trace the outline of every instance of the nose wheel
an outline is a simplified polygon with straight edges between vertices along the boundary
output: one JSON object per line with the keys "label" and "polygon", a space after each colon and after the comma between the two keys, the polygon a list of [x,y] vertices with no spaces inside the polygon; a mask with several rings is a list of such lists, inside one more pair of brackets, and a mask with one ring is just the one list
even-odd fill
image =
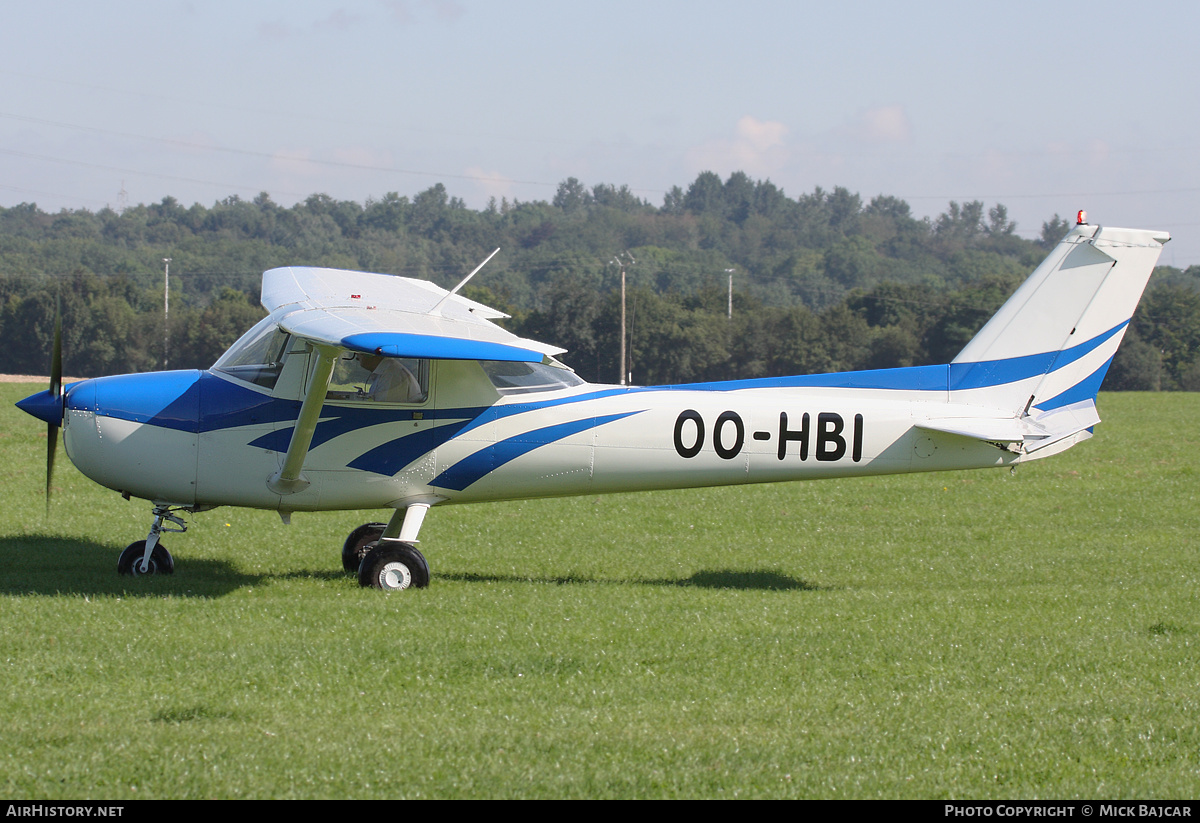
{"label": "nose wheel", "polygon": [[146,552],[146,541],[138,541],[131,544],[121,552],[118,562],[118,573],[122,575],[139,576],[161,574],[172,574],[174,570],[173,558],[161,543],[154,545],[150,553],[148,563],[143,563]]}
{"label": "nose wheel", "polygon": [[[154,518],[147,540],[134,542],[124,549],[118,559],[118,573],[122,575],[144,576],[158,574],[172,574],[174,570],[173,558],[159,541],[162,531],[183,533],[187,530],[186,522],[180,517],[171,513],[172,508],[180,508],[161,503],[155,505],[153,510]],[[169,521],[176,526],[164,526],[164,521]]]}

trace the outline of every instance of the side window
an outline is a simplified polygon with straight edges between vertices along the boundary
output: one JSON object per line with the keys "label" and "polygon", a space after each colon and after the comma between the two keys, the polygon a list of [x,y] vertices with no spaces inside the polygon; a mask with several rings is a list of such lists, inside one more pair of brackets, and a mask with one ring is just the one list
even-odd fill
{"label": "side window", "polygon": [[582,385],[584,381],[559,362],[548,357],[547,362],[538,363],[495,361],[480,361],[481,366],[493,385],[501,395],[508,395],[552,391]]}
{"label": "side window", "polygon": [[418,404],[428,399],[429,360],[383,357],[371,354],[344,352],[335,364],[326,399],[405,404]]}

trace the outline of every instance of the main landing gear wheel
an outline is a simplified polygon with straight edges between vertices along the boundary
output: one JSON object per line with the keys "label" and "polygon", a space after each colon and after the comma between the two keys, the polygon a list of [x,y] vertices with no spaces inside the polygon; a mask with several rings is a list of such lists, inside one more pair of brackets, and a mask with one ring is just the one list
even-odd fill
{"label": "main landing gear wheel", "polygon": [[118,573],[122,575],[131,575],[136,576],[162,574],[172,574],[174,570],[173,558],[161,543],[156,544],[150,556],[148,569],[142,570],[142,560],[145,553],[146,541],[142,540],[131,544],[121,552],[118,562]]}
{"label": "main landing gear wheel", "polygon": [[385,527],[385,523],[371,522],[362,525],[352,531],[346,540],[342,552],[342,560],[345,571],[351,573],[357,573],[370,546],[381,538]]}
{"label": "main landing gear wheel", "polygon": [[385,591],[399,591],[409,588],[423,588],[429,585],[430,575],[427,562],[421,553],[411,544],[383,539],[367,552],[358,570],[358,579],[361,586],[371,587]]}

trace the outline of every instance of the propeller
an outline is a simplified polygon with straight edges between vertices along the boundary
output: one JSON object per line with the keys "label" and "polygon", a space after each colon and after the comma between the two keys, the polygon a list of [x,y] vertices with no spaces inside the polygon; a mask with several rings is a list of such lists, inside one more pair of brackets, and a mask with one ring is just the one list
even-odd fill
{"label": "propeller", "polygon": [[50,381],[49,389],[32,395],[16,403],[17,407],[47,423],[46,488],[47,514],[49,514],[52,475],[58,440],[58,430],[62,424],[64,412],[64,399],[62,389],[62,321],[60,300],[56,307]]}
{"label": "propeller", "polygon": [[[62,406],[62,331],[61,298],[56,305],[56,310],[49,392],[61,410]],[[61,425],[61,412],[58,421],[48,422],[47,435],[46,479],[46,497],[47,517],[50,511],[51,484],[58,439],[58,430]]]}

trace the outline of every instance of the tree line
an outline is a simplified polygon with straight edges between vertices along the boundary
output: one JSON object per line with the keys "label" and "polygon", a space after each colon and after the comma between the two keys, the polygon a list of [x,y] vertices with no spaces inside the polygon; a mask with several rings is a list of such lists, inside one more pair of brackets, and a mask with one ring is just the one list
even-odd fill
{"label": "tree line", "polygon": [[[163,368],[205,368],[264,312],[257,302],[261,271],[280,265],[315,265],[398,274],[452,286],[498,245],[503,250],[467,288],[468,296],[510,313],[509,330],[569,349],[563,359],[589,381],[616,382],[622,370],[618,361],[620,253],[628,269],[629,368],[636,383],[651,384],[927,364],[949,361],[1071,226],[1055,214],[1034,241],[1020,237],[1003,204],[951,202],[937,218],[917,219],[905,201],[882,194],[868,201],[841,187],[789,197],[775,185],[737,172],[725,180],[705,171],[686,188],[674,187],[657,207],[626,187],[564,180],[550,201],[494,201],[472,210],[437,184],[411,198],[393,193],[360,204],[316,194],[288,208],[263,195],[184,206],[172,198],[124,209],[42,211],[34,203],[0,209],[0,335],[13,373],[46,373],[57,305],[64,315],[64,368],[72,375],[89,376]],[[1159,267],[1111,370],[1105,389],[1200,390],[1200,265],[1183,270]],[[164,258],[171,258],[170,312],[163,318]]]}

